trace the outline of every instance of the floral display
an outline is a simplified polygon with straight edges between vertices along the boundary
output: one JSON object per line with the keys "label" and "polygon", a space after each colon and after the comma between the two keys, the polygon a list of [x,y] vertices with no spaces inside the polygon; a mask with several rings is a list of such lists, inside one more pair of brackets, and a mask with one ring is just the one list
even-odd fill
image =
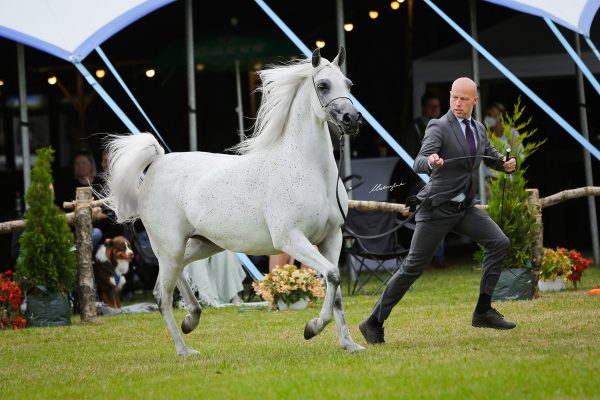
{"label": "floral display", "polygon": [[257,294],[270,303],[274,309],[278,300],[281,300],[289,306],[291,304],[305,298],[312,300],[324,297],[325,293],[322,280],[318,278],[316,271],[308,268],[300,269],[293,265],[286,264],[282,266],[278,266],[270,273],[266,274],[263,280],[258,282],[253,282],[253,287]]}
{"label": "floral display", "polygon": [[574,250],[568,250],[565,248],[557,248],[556,250],[552,249],[544,249],[540,274],[540,279],[544,279],[549,280],[558,277],[562,277],[566,281],[571,281],[576,288],[580,281],[584,270],[593,264],[593,260],[582,257],[581,252]]}
{"label": "floral display", "polygon": [[20,313],[20,306],[23,300],[23,294],[20,288],[11,280],[12,272],[10,270],[0,275],[0,330],[11,329],[17,330],[26,327],[26,321]]}

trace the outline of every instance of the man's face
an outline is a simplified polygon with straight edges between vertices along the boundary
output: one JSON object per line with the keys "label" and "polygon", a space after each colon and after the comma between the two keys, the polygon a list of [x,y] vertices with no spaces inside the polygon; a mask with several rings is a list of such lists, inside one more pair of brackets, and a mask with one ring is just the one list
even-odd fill
{"label": "man's face", "polygon": [[440,107],[440,103],[439,99],[435,98],[431,98],[426,100],[424,105],[422,109],[422,115],[430,119],[435,119],[440,117],[441,113]]}
{"label": "man's face", "polygon": [[477,102],[478,98],[476,94],[476,88],[463,82],[455,82],[450,93],[450,106],[451,110],[455,116],[465,119],[469,118],[475,105]]}

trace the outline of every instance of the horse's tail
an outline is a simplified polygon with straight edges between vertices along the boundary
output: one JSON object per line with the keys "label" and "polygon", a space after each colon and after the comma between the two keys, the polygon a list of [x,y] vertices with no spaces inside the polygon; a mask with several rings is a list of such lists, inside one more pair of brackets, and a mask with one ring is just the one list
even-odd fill
{"label": "horse's tail", "polygon": [[109,172],[106,177],[106,185],[104,189],[105,194],[108,198],[108,207],[115,211],[118,223],[132,222],[139,218],[138,207],[138,198],[144,171],[149,165],[165,152],[153,135],[148,132],[129,136],[110,135],[106,145],[110,165]]}

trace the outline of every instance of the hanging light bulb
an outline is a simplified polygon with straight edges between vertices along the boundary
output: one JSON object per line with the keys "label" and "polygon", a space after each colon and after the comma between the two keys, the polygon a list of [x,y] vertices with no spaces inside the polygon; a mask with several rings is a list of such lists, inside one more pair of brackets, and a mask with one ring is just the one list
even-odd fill
{"label": "hanging light bulb", "polygon": [[55,85],[57,82],[57,77],[55,75],[51,75],[47,80],[48,84],[53,85]]}
{"label": "hanging light bulb", "polygon": [[317,40],[315,43],[318,48],[323,48],[325,45],[325,41],[321,40]]}
{"label": "hanging light bulb", "polygon": [[379,14],[378,11],[369,11],[369,16],[371,19],[375,19],[378,18]]}
{"label": "hanging light bulb", "polygon": [[106,76],[106,71],[102,69],[99,69],[95,71],[95,73],[96,77],[100,79]]}
{"label": "hanging light bulb", "polygon": [[0,86],[4,86],[4,81],[2,80],[0,80]]}
{"label": "hanging light bulb", "polygon": [[394,10],[398,10],[400,6],[400,3],[397,1],[392,1],[390,4],[391,8]]}
{"label": "hanging light bulb", "polygon": [[156,72],[154,69],[148,69],[147,71],[146,69],[145,75],[149,78],[153,78],[155,76]]}
{"label": "hanging light bulb", "polygon": [[351,23],[348,23],[344,24],[344,30],[348,32],[352,31],[354,27],[355,26]]}

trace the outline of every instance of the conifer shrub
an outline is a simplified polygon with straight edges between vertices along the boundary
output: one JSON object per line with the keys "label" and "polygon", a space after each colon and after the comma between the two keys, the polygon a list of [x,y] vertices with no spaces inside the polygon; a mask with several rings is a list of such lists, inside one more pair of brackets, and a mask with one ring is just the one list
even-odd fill
{"label": "conifer shrub", "polygon": [[31,187],[27,190],[25,198],[28,208],[25,214],[25,229],[20,239],[20,254],[17,261],[16,272],[17,277],[24,281],[27,287],[44,286],[52,292],[62,293],[73,289],[76,277],[76,259],[73,251],[74,237],[68,225],[64,212],[54,204],[54,191],[52,185],[52,173],[51,164],[54,158],[54,150],[50,147],[37,150],[37,159],[31,173]]}
{"label": "conifer shrub", "polygon": [[[502,154],[506,154],[507,146],[511,149],[510,155],[516,158],[517,162],[516,171],[512,174],[508,174],[498,171],[492,171],[493,176],[487,185],[490,195],[488,203],[487,212],[503,231],[510,241],[509,253],[505,263],[505,268],[531,268],[531,263],[534,243],[536,239],[537,229],[533,215],[529,211],[527,201],[527,182],[525,175],[527,170],[526,161],[546,140],[534,141],[528,140],[536,133],[537,129],[530,129],[531,117],[524,122],[522,118],[525,107],[521,105],[521,99],[519,98],[512,112],[501,116],[504,140],[488,130],[488,136],[493,146]],[[475,260],[481,264],[483,258],[483,246],[475,253]]]}

